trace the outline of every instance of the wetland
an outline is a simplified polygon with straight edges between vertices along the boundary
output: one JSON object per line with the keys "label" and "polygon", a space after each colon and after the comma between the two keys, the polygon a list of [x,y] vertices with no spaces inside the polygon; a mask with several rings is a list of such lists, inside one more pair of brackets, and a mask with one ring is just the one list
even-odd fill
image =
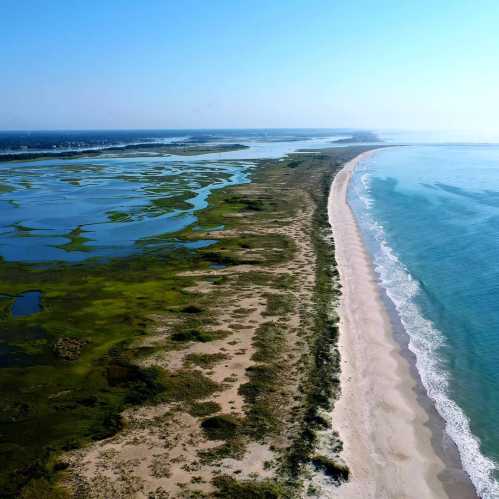
{"label": "wetland", "polygon": [[[299,490],[303,466],[311,466],[316,436],[309,430],[317,424],[319,407],[327,408],[336,387],[317,378],[317,363],[334,367],[334,324],[326,297],[333,297],[332,285],[315,276],[319,266],[329,273],[331,255],[321,234],[328,228],[316,209],[328,194],[322,192],[339,166],[361,148],[332,149],[326,154],[289,155],[284,161],[245,157],[179,156],[50,159],[0,163],[0,351],[1,404],[0,409],[0,497],[100,497],[104,490],[108,497],[188,497],[224,496],[226,490],[270,488],[275,491]],[[254,479],[278,479],[275,486]]]}

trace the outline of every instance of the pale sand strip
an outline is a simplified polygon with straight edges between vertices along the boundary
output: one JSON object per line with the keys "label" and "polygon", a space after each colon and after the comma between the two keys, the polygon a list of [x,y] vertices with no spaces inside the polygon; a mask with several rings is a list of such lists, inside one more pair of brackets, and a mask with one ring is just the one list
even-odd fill
{"label": "pale sand strip", "polygon": [[347,188],[352,172],[358,161],[368,153],[364,153],[347,164],[335,177],[328,202],[329,217],[332,226],[342,287],[342,297],[340,309],[340,336],[339,345],[342,361],[341,387],[342,394],[333,411],[333,426],[344,443],[343,457],[352,471],[350,481],[330,492],[329,497],[353,498],[357,499],[410,498],[418,499],[448,497],[437,475],[444,470],[444,463],[436,454],[431,443],[431,432],[427,425],[428,415],[418,403],[414,388],[416,383],[411,374],[407,360],[401,355],[399,346],[394,340],[389,319],[381,300],[369,258],[366,253],[352,212],[346,200]]}

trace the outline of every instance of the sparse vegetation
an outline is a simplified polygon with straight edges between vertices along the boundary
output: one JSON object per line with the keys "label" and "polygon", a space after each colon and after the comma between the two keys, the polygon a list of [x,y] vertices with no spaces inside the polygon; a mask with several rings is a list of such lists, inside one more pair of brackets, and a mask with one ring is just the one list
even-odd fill
{"label": "sparse vegetation", "polygon": [[255,438],[261,439],[269,433],[275,432],[279,429],[281,408],[276,399],[277,387],[281,381],[282,366],[280,359],[284,345],[284,338],[283,331],[275,324],[271,322],[266,322],[259,327],[254,337],[254,345],[256,349],[252,359],[257,363],[246,370],[250,381],[240,386],[239,391],[246,401],[247,405],[246,431]]}
{"label": "sparse vegetation", "polygon": [[201,426],[210,440],[229,440],[237,436],[237,434],[241,426],[241,421],[236,416],[224,414],[225,415],[212,416],[202,421]]}
{"label": "sparse vegetation", "polygon": [[223,499],[231,499],[235,498],[242,499],[289,499],[296,496],[292,493],[290,489],[275,481],[265,480],[237,480],[229,476],[222,476],[214,478],[213,482],[218,489],[214,496]]}
{"label": "sparse vegetation", "polygon": [[218,403],[211,401],[205,402],[199,402],[191,404],[189,409],[189,413],[193,416],[198,417],[204,417],[221,411],[221,407]]}
{"label": "sparse vegetation", "polygon": [[210,332],[202,331],[195,329],[191,329],[189,330],[179,331],[172,334],[171,339],[176,342],[194,342],[192,341],[201,342],[207,342],[212,341],[216,339],[216,335]]}
{"label": "sparse vegetation", "polygon": [[228,358],[226,354],[221,353],[207,354],[208,353],[194,354],[194,353],[186,356],[185,361],[186,365],[195,365],[205,369],[210,369],[216,364]]}
{"label": "sparse vegetation", "polygon": [[292,300],[289,295],[281,294],[267,294],[267,307],[264,315],[274,316],[279,315],[284,315],[290,312],[292,308]]}

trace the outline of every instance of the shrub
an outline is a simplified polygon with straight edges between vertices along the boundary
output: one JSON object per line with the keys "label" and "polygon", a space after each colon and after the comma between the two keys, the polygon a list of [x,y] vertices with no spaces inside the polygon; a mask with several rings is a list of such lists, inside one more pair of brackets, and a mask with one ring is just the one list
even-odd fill
{"label": "shrub", "polygon": [[178,342],[189,342],[193,341],[202,342],[208,342],[213,340],[215,336],[210,333],[202,331],[195,329],[190,329],[192,330],[181,331],[174,333],[171,337],[172,340]]}
{"label": "shrub", "polygon": [[240,420],[234,416],[230,415],[221,415],[215,416],[206,419],[200,424],[209,439],[214,440],[227,440],[236,436],[238,431],[240,428]]}
{"label": "shrub", "polygon": [[190,305],[183,307],[181,310],[181,312],[189,314],[198,314],[202,312],[202,309],[199,307],[195,305]]}
{"label": "shrub", "polygon": [[174,372],[165,371],[159,376],[160,381],[164,388],[162,395],[162,399],[166,401],[192,401],[198,399],[205,398],[209,396],[219,389],[219,385],[203,375],[201,372],[194,370],[181,370]]}
{"label": "shrub", "polygon": [[349,477],[349,469],[344,463],[336,461],[327,457],[321,455],[317,455],[312,458],[312,463],[316,468],[321,470],[328,476],[332,478],[337,481],[347,481]]}
{"label": "shrub", "polygon": [[213,479],[213,484],[218,488],[215,493],[215,497],[226,499],[231,499],[235,498],[242,499],[280,499],[293,497],[290,491],[280,484],[269,480],[262,481],[250,480],[236,480],[228,476],[220,476]]}

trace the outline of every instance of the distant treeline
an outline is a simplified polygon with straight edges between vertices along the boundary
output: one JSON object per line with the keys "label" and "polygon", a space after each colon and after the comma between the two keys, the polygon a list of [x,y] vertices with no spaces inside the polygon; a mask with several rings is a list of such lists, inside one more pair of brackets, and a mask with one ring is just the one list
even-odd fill
{"label": "distant treeline", "polygon": [[69,151],[49,152],[33,152],[0,154],[0,162],[27,160],[50,158],[67,159],[86,156],[98,156],[102,154],[113,152],[150,151],[153,152],[157,151],[175,153],[175,151],[195,151],[201,148],[208,151],[213,150],[213,152],[222,152],[237,149],[243,149],[249,147],[241,144],[207,144],[203,141],[195,140],[189,140],[189,141],[165,144],[157,143],[146,143],[104,147],[99,149],[86,149]]}

